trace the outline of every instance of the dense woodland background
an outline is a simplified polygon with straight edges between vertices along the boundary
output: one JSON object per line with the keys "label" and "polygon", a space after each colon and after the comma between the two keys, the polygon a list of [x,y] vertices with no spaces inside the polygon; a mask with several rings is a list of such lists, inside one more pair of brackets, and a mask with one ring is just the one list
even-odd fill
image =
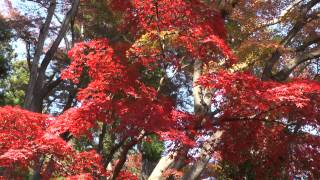
{"label": "dense woodland background", "polygon": [[0,29],[0,129],[0,179],[46,179],[50,178],[85,179],[203,179],[207,178],[226,179],[320,179],[320,46],[320,0],[22,0],[1,0]]}

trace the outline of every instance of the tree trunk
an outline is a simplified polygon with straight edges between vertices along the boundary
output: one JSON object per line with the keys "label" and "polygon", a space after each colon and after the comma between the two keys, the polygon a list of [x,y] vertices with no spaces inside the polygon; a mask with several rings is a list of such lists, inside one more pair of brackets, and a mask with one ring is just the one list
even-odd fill
{"label": "tree trunk", "polygon": [[57,86],[61,81],[60,79],[52,82],[46,82],[45,74],[47,67],[52,59],[59,46],[61,41],[65,36],[68,29],[71,21],[75,16],[77,12],[78,7],[80,3],[80,0],[73,0],[71,8],[66,15],[63,21],[59,32],[57,36],[49,50],[45,54],[44,58],[40,65],[40,58],[43,52],[44,47],[44,43],[48,35],[50,25],[52,21],[52,18],[55,12],[56,4],[56,0],[51,0],[46,19],[43,25],[40,30],[39,35],[38,41],[36,47],[34,57],[32,61],[30,76],[28,86],[26,93],[24,104],[24,108],[34,112],[42,113],[43,104],[43,100],[47,95],[54,87],[49,86],[53,85]]}
{"label": "tree trunk", "polygon": [[148,179],[149,180],[160,180],[162,179],[162,175],[175,161],[176,156],[177,158],[177,152],[170,152],[170,153],[160,159],[158,163],[152,172]]}
{"label": "tree trunk", "polygon": [[129,151],[140,139],[135,140],[135,139],[129,142],[128,143],[128,144],[124,146],[121,153],[120,152],[120,156],[118,162],[115,166],[114,170],[113,171],[111,180],[116,180],[127,159],[127,155]]}
{"label": "tree trunk", "polygon": [[[161,158],[151,174],[149,178],[149,180],[157,180],[161,179],[162,173],[170,167],[174,166],[175,162],[181,160],[181,158],[171,158],[176,156],[178,152],[173,152]],[[193,90],[194,104],[194,110],[195,114],[209,113],[210,109],[210,100],[208,100],[212,97],[203,97],[203,100],[202,97],[202,91],[200,86],[194,86]],[[237,0],[224,0],[220,1],[215,1],[215,2],[217,6],[221,11],[223,18],[226,18],[231,12],[238,2]],[[193,84],[196,84],[195,83],[202,74],[203,66],[203,64],[201,60],[195,60],[194,65],[193,80]],[[178,163],[180,168],[186,164],[181,165],[181,161]],[[202,122],[199,122],[201,123],[197,126],[201,126]]]}
{"label": "tree trunk", "polygon": [[151,174],[153,170],[156,166],[158,162],[157,161],[153,161],[143,156],[142,155],[142,160],[141,175],[141,179],[143,180],[147,180],[150,175]]}
{"label": "tree trunk", "polygon": [[203,171],[206,167],[208,163],[211,158],[211,155],[210,155],[214,149],[214,147],[217,143],[221,137],[223,133],[224,132],[219,130],[217,131],[209,137],[209,138],[204,144],[201,150],[200,154],[200,158],[198,161],[194,162],[194,164],[187,169],[182,179],[183,180],[194,180],[199,178]]}
{"label": "tree trunk", "polygon": [[[56,80],[52,81],[46,82],[45,76],[45,72],[49,63],[52,59],[62,39],[65,35],[69,27],[71,19],[75,17],[80,1],[81,0],[73,0],[71,8],[66,15],[62,24],[59,32],[57,37],[50,48],[45,55],[44,59],[42,60],[40,68],[39,67],[40,60],[42,53],[43,55],[44,44],[49,32],[49,28],[56,9],[56,0],[51,0],[50,3],[45,21],[40,30],[38,39],[34,55],[31,66],[28,87],[26,93],[24,104],[24,108],[31,111],[36,112],[42,113],[43,105],[43,100],[51,90],[55,87],[61,82],[60,78]],[[41,173],[42,161],[39,167],[35,168],[34,173],[32,179],[41,179]]]}
{"label": "tree trunk", "polygon": [[48,35],[51,22],[56,8],[56,0],[51,0],[50,3],[47,13],[47,17],[46,17],[45,21],[40,30],[38,39],[32,63],[28,86],[26,93],[24,104],[24,108],[25,108],[31,111],[38,112],[42,112],[37,108],[41,108],[36,106],[39,104],[33,101],[38,101],[40,100],[36,100],[37,94],[36,90],[37,78],[39,71],[38,65],[43,51],[44,43]]}
{"label": "tree trunk", "polygon": [[[177,157],[178,151],[178,149],[176,152],[172,152],[165,156],[161,158],[148,179],[151,180],[158,180],[162,179],[162,175],[165,171],[171,167],[175,167],[175,163],[177,162],[181,163],[180,159],[185,157]],[[206,103],[203,98],[202,90],[200,86],[195,86],[193,87],[194,107],[194,113],[198,115],[201,114],[206,113],[209,107]],[[203,62],[200,60],[195,60],[194,65],[193,80],[193,84],[195,84],[198,79],[202,74],[203,68]],[[197,126],[201,126],[201,123]],[[181,165],[184,166],[185,164]]]}
{"label": "tree trunk", "polygon": [[[193,79],[194,89],[193,87],[194,107],[194,111],[195,115],[202,116],[204,116],[210,112],[211,106],[211,96],[208,96],[205,90],[204,90],[199,86],[195,86],[196,83],[198,79],[203,73],[203,62],[199,60],[196,60],[194,66]],[[192,180],[198,178],[201,174],[209,161],[211,155],[207,154],[207,150],[211,148],[210,147],[211,143],[207,142],[201,150],[200,157],[201,158],[197,161],[189,168],[187,170],[184,174],[183,179],[186,180]],[[202,119],[197,126],[201,126],[204,123]],[[212,138],[211,136],[208,141]]]}

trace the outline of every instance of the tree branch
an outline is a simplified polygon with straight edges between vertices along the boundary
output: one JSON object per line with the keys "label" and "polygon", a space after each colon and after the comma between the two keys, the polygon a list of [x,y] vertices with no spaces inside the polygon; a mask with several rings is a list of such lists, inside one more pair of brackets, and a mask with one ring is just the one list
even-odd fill
{"label": "tree branch", "polygon": [[53,89],[60,84],[63,80],[59,77],[58,79],[57,77],[57,79],[46,84],[41,92],[42,97],[43,96],[46,96],[48,93],[52,91],[52,89]]}
{"label": "tree branch", "polygon": [[56,52],[61,41],[65,36],[66,33],[69,27],[71,20],[73,19],[77,12],[78,7],[80,3],[80,0],[73,0],[71,7],[71,8],[67,13],[63,21],[59,32],[57,37],[50,48],[45,55],[45,56],[41,64],[40,70],[42,75],[43,74],[44,74],[48,65],[53,57],[55,52]]}
{"label": "tree branch", "polygon": [[120,155],[117,165],[116,165],[112,174],[112,176],[111,180],[116,180],[122,168],[126,161],[128,152],[137,142],[137,140],[132,140],[131,142],[124,146],[124,147]]}
{"label": "tree branch", "polygon": [[118,162],[113,171],[113,174],[111,180],[116,180],[116,179],[120,172],[125,162],[126,162],[128,151],[135,145],[145,136],[147,135],[143,129],[138,136],[139,137],[134,138],[124,146],[119,158]]}
{"label": "tree branch", "polygon": [[102,128],[101,134],[99,136],[99,142],[97,151],[98,153],[102,153],[103,151],[103,142],[106,132],[107,128],[107,124],[105,123],[103,123]]}
{"label": "tree branch", "polygon": [[280,71],[275,75],[272,78],[276,80],[281,81],[286,80],[294,69],[301,64],[305,62],[313,59],[318,58],[320,57],[320,48],[318,48],[310,52],[294,58],[290,62],[285,68]]}
{"label": "tree branch", "polygon": [[30,54],[31,48],[31,43],[28,41],[26,41],[26,55],[27,63],[29,71],[30,73],[32,68],[31,59],[31,52]]}
{"label": "tree branch", "polygon": [[108,155],[104,158],[104,167],[107,167],[108,165],[111,161],[112,160],[115,153],[122,145],[123,147],[124,142],[125,144],[126,138],[125,138],[122,140],[117,144],[112,146],[110,150]]}
{"label": "tree branch", "polygon": [[223,131],[219,130],[217,131],[209,137],[209,139],[204,143],[202,149],[201,147],[200,157],[201,159],[197,161],[187,170],[182,178],[182,180],[193,180],[198,179],[203,171],[207,165],[211,157],[210,154],[210,152],[212,152],[214,147],[217,143],[223,134]]}
{"label": "tree branch", "polygon": [[[308,15],[309,10],[313,7],[320,2],[320,0],[313,0],[308,3],[302,6],[300,12],[301,12],[294,25],[285,37],[280,41],[279,46],[287,47],[291,41],[305,25],[309,22],[314,19],[314,14],[310,15]],[[278,47],[266,61],[266,64],[263,71],[261,79],[264,80],[268,80],[273,77],[272,76],[272,71],[273,67],[280,58],[281,54],[279,49]]]}
{"label": "tree branch", "polygon": [[43,49],[45,40],[48,34],[50,25],[53,17],[56,6],[56,0],[51,0],[50,3],[45,21],[40,30],[37,44],[36,45],[35,51],[32,63],[30,74],[29,82],[28,86],[25,100],[24,105],[24,107],[30,110],[34,110],[31,106],[33,100],[34,94],[34,90],[36,86],[38,73],[39,69],[38,68],[40,57],[42,54]]}
{"label": "tree branch", "polygon": [[295,52],[299,52],[303,51],[311,45],[316,43],[320,43],[320,36],[316,36],[316,37],[310,39],[305,42],[300,46],[295,49]]}

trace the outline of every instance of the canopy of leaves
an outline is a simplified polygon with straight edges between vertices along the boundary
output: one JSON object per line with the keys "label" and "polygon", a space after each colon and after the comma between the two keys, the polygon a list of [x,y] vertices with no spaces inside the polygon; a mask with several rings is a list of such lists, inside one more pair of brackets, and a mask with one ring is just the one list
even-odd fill
{"label": "canopy of leaves", "polygon": [[[318,41],[307,43],[306,36],[317,35],[315,27],[307,23],[316,23],[314,16],[319,10],[316,0],[300,1],[281,17],[281,10],[291,5],[290,1],[241,1],[229,17],[225,20],[229,6],[221,7],[223,3],[200,0],[140,0],[124,1],[120,0],[96,1],[83,1],[79,11],[79,17],[71,22],[71,36],[78,36],[78,40],[85,40],[76,44],[67,54],[71,64],[61,72],[61,78],[76,90],[68,95],[76,96],[76,100],[56,116],[30,112],[17,107],[0,107],[0,177],[12,179],[25,177],[32,168],[33,176],[38,175],[43,178],[96,179],[138,179],[137,168],[130,168],[130,159],[141,152],[143,160],[157,161],[165,153],[176,155],[172,161],[180,162],[171,165],[163,175],[173,178],[181,175],[179,166],[193,167],[200,161],[195,157],[207,158],[207,163],[216,171],[211,176],[236,179],[288,179],[300,176],[319,178],[320,166],[319,135],[320,129],[320,83],[313,79],[313,71],[302,70],[306,76],[296,75],[296,67],[319,57]],[[15,61],[10,77],[1,82],[7,98],[6,104],[20,105],[28,75],[25,63]],[[194,108],[184,109],[178,106],[178,101],[187,101],[192,99]],[[267,28],[269,21],[279,15],[279,27]],[[65,62],[58,65],[51,81],[62,68]],[[104,29],[111,34],[103,34]],[[302,8],[300,15],[297,6]],[[294,38],[299,32],[303,35]]]}

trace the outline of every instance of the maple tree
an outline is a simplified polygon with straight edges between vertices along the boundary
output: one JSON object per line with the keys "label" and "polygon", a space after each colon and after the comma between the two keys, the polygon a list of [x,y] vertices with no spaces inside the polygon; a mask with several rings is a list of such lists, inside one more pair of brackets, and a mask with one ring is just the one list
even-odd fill
{"label": "maple tree", "polygon": [[[19,178],[30,176],[34,179],[64,177],[68,179],[138,179],[138,174],[133,171],[134,166],[129,162],[141,159],[129,153],[134,149],[144,152],[143,158],[160,160],[153,170],[143,177],[151,179],[171,178],[180,179],[195,179],[208,176],[232,178],[252,178],[256,179],[305,177],[320,178],[319,129],[320,82],[310,79],[312,73],[305,72],[306,76],[290,78],[296,67],[305,62],[320,57],[317,43],[302,44],[296,47],[310,52],[309,57],[298,56],[290,66],[277,60],[287,61],[280,57],[292,37],[285,37],[272,50],[267,47],[258,47],[270,52],[270,59],[263,63],[258,63],[251,71],[260,70],[260,78],[251,72],[239,70],[251,50],[251,37],[233,41],[250,41],[245,46],[237,45],[231,49],[228,45],[228,30],[224,27],[233,23],[227,16],[235,18],[228,8],[232,8],[237,4],[232,1],[225,6],[208,1],[194,0],[136,0],[130,1],[108,0],[105,5],[109,8],[107,14],[118,17],[111,32],[120,36],[120,40],[101,38],[77,43],[67,54],[72,63],[60,73],[62,79],[77,87],[84,87],[78,90],[75,105],[70,105],[60,114],[56,116],[27,111],[18,107],[5,106],[0,108],[0,178]],[[307,8],[302,17],[308,16],[319,1],[312,0],[301,6]],[[222,168],[210,176],[203,171],[212,164]],[[150,145],[165,146],[158,141],[166,143],[166,154],[160,158],[155,146]],[[179,97],[178,88],[192,90],[187,97]],[[192,96],[191,111],[178,101],[188,101]],[[249,2],[240,2],[239,7],[234,13],[239,13]],[[266,41],[266,31],[255,35]],[[256,12],[248,15],[256,14],[263,5],[256,3]],[[237,23],[244,24],[249,23],[244,19],[239,18]],[[98,31],[87,32],[92,39]],[[82,17],[78,23],[85,23],[87,17]],[[281,67],[279,71],[274,71],[275,64]],[[298,22],[297,26],[303,28],[306,24]],[[86,9],[80,8],[80,12],[86,14]],[[55,2],[50,0],[51,6],[55,6]],[[90,23],[85,29],[92,28]],[[294,24],[293,31],[298,28]]]}

